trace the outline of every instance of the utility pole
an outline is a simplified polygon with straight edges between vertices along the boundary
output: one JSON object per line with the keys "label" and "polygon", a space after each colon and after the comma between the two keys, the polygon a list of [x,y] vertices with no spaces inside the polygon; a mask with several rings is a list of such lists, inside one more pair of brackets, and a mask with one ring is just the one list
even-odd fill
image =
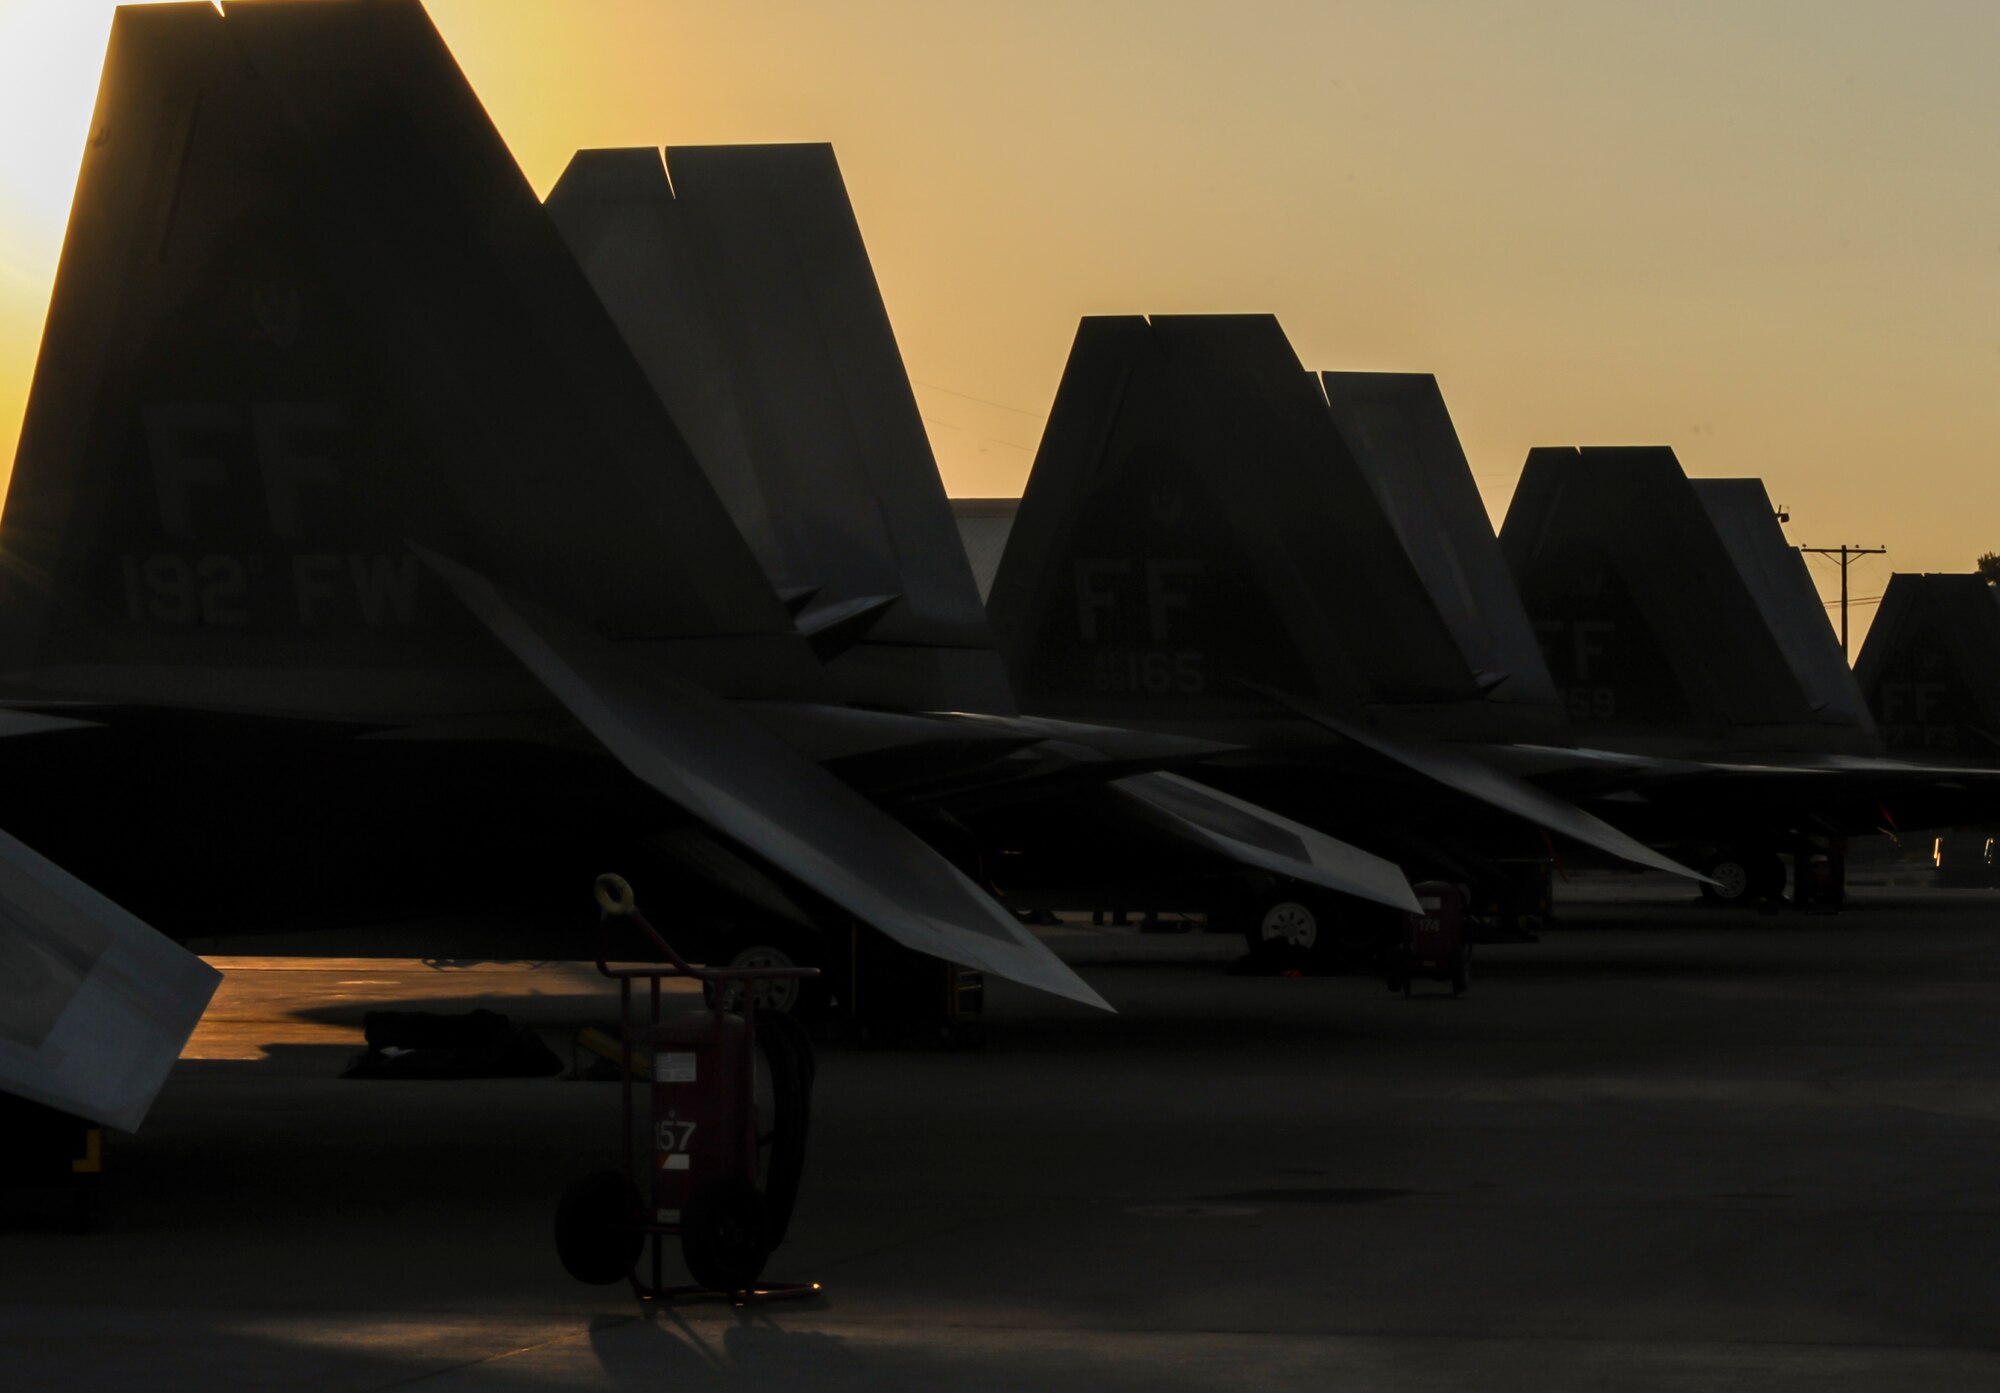
{"label": "utility pole", "polygon": [[1844,659],[1849,655],[1848,607],[1849,603],[1848,570],[1851,561],[1862,556],[1886,554],[1886,546],[1869,548],[1844,544],[1836,548],[1800,546],[1799,550],[1803,553],[1837,558],[1840,570],[1840,639]]}

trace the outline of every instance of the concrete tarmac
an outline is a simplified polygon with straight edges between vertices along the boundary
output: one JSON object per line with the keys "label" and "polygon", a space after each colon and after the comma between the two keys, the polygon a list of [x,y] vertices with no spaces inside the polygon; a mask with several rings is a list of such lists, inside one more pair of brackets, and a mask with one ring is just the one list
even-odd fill
{"label": "concrete tarmac", "polygon": [[1703,911],[1671,888],[1608,882],[1571,893],[1565,922],[1537,943],[1482,949],[1471,994],[1402,1000],[1365,978],[1270,979],[1227,976],[1224,939],[1075,928],[1051,937],[1121,1011],[1105,1017],[996,983],[983,1053],[825,1051],[800,1213],[771,1273],[825,1282],[820,1301],[744,1312],[706,1305],[643,1318],[621,1289],[578,1286],[556,1264],[548,1227],[566,1178],[612,1163],[618,1121],[615,1085],[554,1081],[340,1081],[372,1005],[494,1006],[563,1040],[576,1025],[607,1020],[609,998],[587,967],[225,958],[226,984],[141,1136],[111,1150],[102,1231],[79,1239],[15,1200],[0,1231],[0,1388],[263,1389],[1493,1389],[1993,1389],[2000,1373],[2000,895],[1876,889],[1837,919]]}

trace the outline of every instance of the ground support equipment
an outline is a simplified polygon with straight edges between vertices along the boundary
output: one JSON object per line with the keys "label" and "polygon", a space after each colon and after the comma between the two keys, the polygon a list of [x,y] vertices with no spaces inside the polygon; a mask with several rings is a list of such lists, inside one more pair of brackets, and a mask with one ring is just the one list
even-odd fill
{"label": "ground support equipment", "polygon": [[[755,998],[758,978],[817,976],[811,967],[701,968],[688,963],[638,912],[630,887],[620,876],[599,876],[595,892],[602,911],[597,969],[619,983],[623,1169],[585,1176],[567,1187],[558,1209],[555,1236],[564,1267],[580,1280],[604,1285],[626,1280],[644,1304],[718,1297],[740,1305],[814,1296],[821,1284],[765,1282],[762,1269],[788,1226],[802,1165],[813,1070],[811,1042],[797,1022],[771,1011],[729,1009],[733,1003]],[[664,964],[614,967],[608,960],[608,927],[615,918],[635,925]],[[676,976],[703,984],[705,1001],[699,1011],[663,1013],[662,981]],[[693,1284],[670,1286],[664,1282],[663,1243],[675,1237]],[[770,1129],[760,1132],[756,1079],[760,1059],[769,1077]],[[645,984],[644,1006],[635,1000],[634,982]]]}
{"label": "ground support equipment", "polygon": [[1448,982],[1453,996],[1460,996],[1469,988],[1472,948],[1467,932],[1466,893],[1462,886],[1442,881],[1424,881],[1413,886],[1423,913],[1406,912],[1403,916],[1403,938],[1385,954],[1387,965],[1385,976],[1389,989],[1410,996],[1416,979]]}

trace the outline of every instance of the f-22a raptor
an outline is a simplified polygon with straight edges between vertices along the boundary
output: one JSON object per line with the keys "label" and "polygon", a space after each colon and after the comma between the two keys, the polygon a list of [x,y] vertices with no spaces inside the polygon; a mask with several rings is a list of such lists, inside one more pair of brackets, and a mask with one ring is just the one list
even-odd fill
{"label": "f-22a raptor", "polygon": [[[0,821],[22,840],[0,842],[0,1088],[124,1128],[137,1125],[214,986],[215,974],[112,901],[177,934],[388,914],[451,897],[498,903],[558,882],[576,894],[626,844],[668,845],[711,881],[813,918],[858,920],[906,946],[1097,1006],[1106,1003],[933,843],[958,799],[1015,801],[1109,785],[1185,858],[1283,867],[1307,881],[1415,908],[1395,866],[1161,771],[1199,745],[985,711],[964,718],[882,703],[896,692],[935,694],[978,668],[949,626],[897,614],[907,599],[780,593],[415,0],[374,3],[159,5],[118,11],[0,533]],[[877,662],[838,661],[873,631],[887,640]]]}

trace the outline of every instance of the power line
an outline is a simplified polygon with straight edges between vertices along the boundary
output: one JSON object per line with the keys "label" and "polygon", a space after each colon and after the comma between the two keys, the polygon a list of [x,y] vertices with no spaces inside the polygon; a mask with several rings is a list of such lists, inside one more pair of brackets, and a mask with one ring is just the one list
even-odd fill
{"label": "power line", "polygon": [[1047,420],[1046,415],[990,400],[937,385],[912,379],[912,385],[943,393],[958,398],[1038,420]]}
{"label": "power line", "polygon": [[967,434],[979,439],[1031,454],[1035,453],[1036,447],[986,434],[973,428],[927,416],[919,417],[924,423],[943,429]]}
{"label": "power line", "polygon": [[1849,653],[1849,636],[1848,613],[1849,608],[1848,571],[1853,561],[1863,556],[1886,554],[1886,546],[1870,548],[1844,544],[1838,547],[1800,547],[1799,551],[1804,555],[1837,558],[1840,570],[1840,639],[1844,659]]}

